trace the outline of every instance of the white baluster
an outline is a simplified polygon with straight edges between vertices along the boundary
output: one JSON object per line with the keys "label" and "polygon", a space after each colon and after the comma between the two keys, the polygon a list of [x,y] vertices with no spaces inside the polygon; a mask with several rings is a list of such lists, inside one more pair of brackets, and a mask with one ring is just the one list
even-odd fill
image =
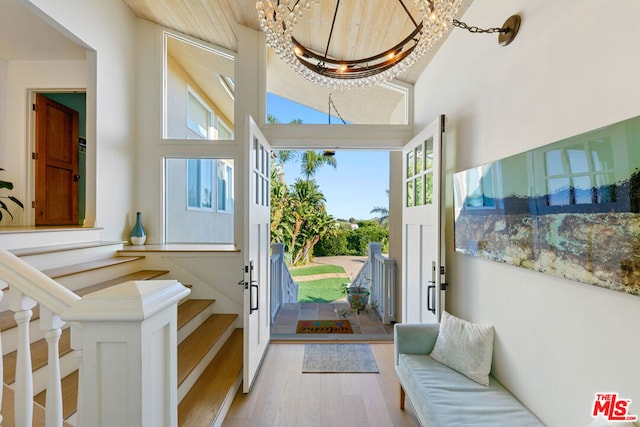
{"label": "white baluster", "polygon": [[57,316],[53,314],[48,308],[41,306],[40,328],[45,332],[44,336],[48,344],[48,373],[46,399],[46,427],[62,427],[63,423],[62,391],[61,384],[60,364],[59,353],[59,341],[61,334],[61,328],[66,323]]}
{"label": "white baluster", "polygon": [[28,309],[15,312],[14,318],[17,324],[18,334],[16,371],[15,380],[15,420],[16,426],[32,426],[33,396],[33,387],[32,368],[30,348],[29,323],[32,316],[32,310]]}

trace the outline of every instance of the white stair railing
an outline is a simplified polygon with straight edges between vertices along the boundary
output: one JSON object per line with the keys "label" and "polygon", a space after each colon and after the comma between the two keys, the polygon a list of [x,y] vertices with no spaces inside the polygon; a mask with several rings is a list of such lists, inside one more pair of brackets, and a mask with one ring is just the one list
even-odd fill
{"label": "white stair railing", "polygon": [[48,344],[49,362],[47,385],[47,401],[46,416],[46,427],[62,427],[62,395],[58,354],[58,343],[63,323],[58,316],[81,298],[19,258],[4,249],[0,249],[0,281],[10,288],[2,305],[4,309],[8,308],[15,313],[14,318],[17,324],[17,356],[14,389],[14,417],[16,426],[31,426],[33,418],[33,378],[31,361],[29,324],[33,313],[32,309],[39,303],[42,311],[40,325],[43,330]]}
{"label": "white stair railing", "polygon": [[278,311],[284,303],[297,303],[298,299],[298,284],[293,279],[287,265],[284,254],[284,243],[273,243],[271,246],[272,253],[270,261],[271,308],[271,320],[274,321]]}
{"label": "white stair railing", "polygon": [[[14,415],[16,427],[31,427],[33,420],[33,378],[31,362],[29,327],[33,306],[40,305],[40,327],[48,344],[48,367],[45,427],[61,427],[63,423],[61,377],[58,350],[61,331],[66,322],[72,322],[71,341],[79,362],[78,425],[135,425],[173,427],[177,426],[177,303],[191,292],[176,280],[154,280],[139,282],[129,282],[80,297],[8,251],[0,248],[0,311],[11,309],[17,324],[17,357],[15,381]],[[0,378],[4,369],[0,359]],[[0,406],[0,426],[3,411]],[[3,392],[0,386],[0,405]],[[8,287],[9,292],[1,292]]]}
{"label": "white stair railing", "polygon": [[352,282],[351,286],[358,286],[368,288],[370,292],[369,302],[373,305],[380,316],[383,323],[387,324],[395,320],[395,260],[382,255],[382,244],[372,241],[369,245],[369,255],[365,263]]}

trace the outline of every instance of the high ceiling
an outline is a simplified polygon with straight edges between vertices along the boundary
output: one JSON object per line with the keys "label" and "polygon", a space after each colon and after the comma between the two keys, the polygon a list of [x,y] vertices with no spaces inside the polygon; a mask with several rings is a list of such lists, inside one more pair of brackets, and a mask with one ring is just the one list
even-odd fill
{"label": "high ceiling", "polygon": [[[138,17],[231,51],[237,51],[237,36],[239,25],[259,30],[255,0],[123,0]],[[418,11],[413,0],[342,0],[339,7],[328,51],[329,56],[345,59],[365,58],[394,46],[413,29],[413,24],[403,7],[403,2],[414,19],[418,19]],[[84,49],[54,29],[21,4],[20,0],[2,0],[2,10],[0,14],[0,58],[21,60],[84,59]],[[297,76],[269,49],[267,57],[267,87],[270,92],[307,105],[319,111],[327,111],[328,90],[314,86]],[[341,101],[339,93],[333,98],[342,115],[353,123],[382,123],[398,103],[398,93],[373,88],[367,92],[351,91],[348,96],[349,103]],[[320,52],[325,52],[338,0],[313,0],[313,6],[295,26],[294,36],[307,47]],[[409,70],[397,78],[403,82],[414,83],[427,66],[437,48],[426,55]],[[192,73],[207,74],[207,66],[194,66],[193,61],[181,63],[182,67]],[[197,75],[196,80],[217,82],[217,77]],[[464,13],[473,0],[464,0],[459,15]],[[378,100],[374,106],[370,99]]]}
{"label": "high ceiling", "polygon": [[[342,0],[313,0],[313,6],[295,26],[294,35],[304,46],[318,52],[326,51],[337,4],[339,4],[328,50],[328,56],[344,59],[357,59],[369,57],[394,46],[408,35],[415,27],[403,6],[405,5],[413,18],[419,22],[418,8],[413,0]],[[237,33],[239,25],[259,30],[255,0],[123,0],[139,17],[229,50],[237,51]],[[402,98],[397,92],[378,88],[365,91],[351,91],[348,95],[337,93],[333,99],[342,116],[348,121],[355,123],[384,124],[397,108]],[[329,90],[312,85],[296,75],[269,49],[267,57],[267,88],[269,92],[306,105],[319,111],[327,111]],[[401,82],[414,83],[438,49],[434,49],[398,78]],[[468,8],[472,0],[463,0],[460,15]]]}
{"label": "high ceiling", "polygon": [[[419,21],[418,7],[413,0],[344,0],[312,0],[312,7],[296,25],[294,35],[305,46],[319,52],[325,51],[331,30],[336,5],[339,4],[328,53],[331,57],[344,59],[365,58],[371,56],[394,46],[405,37],[415,28],[404,9],[403,3],[415,20]],[[239,25],[259,30],[255,0],[123,0],[133,11],[139,17],[233,51],[237,51],[237,29]],[[427,57],[399,78],[404,81],[414,83],[429,62]],[[472,0],[464,0],[460,12],[460,16],[468,7]]]}

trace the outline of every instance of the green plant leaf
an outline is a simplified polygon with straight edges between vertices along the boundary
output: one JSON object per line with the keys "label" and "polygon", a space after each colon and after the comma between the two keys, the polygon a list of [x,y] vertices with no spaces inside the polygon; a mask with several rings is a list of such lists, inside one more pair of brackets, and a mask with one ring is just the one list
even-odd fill
{"label": "green plant leaf", "polygon": [[23,203],[19,200],[13,196],[8,196],[8,198],[18,205],[20,208],[24,209]]}
{"label": "green plant leaf", "polygon": [[5,188],[11,190],[13,189],[13,183],[11,182],[4,181],[0,181],[0,188]]}
{"label": "green plant leaf", "polygon": [[[7,205],[2,201],[0,199],[0,209],[2,209],[6,211],[13,220],[13,216],[11,213],[8,209]],[[0,221],[2,218],[2,214],[0,210]]]}

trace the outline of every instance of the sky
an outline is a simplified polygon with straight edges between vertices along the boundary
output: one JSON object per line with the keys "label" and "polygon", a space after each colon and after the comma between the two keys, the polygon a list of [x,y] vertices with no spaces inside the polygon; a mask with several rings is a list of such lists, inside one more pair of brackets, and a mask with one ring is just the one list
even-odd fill
{"label": "sky", "polygon": [[[376,206],[388,207],[388,196],[386,191],[389,187],[389,152],[380,150],[375,151],[363,150],[336,150],[335,158],[338,165],[335,169],[327,165],[323,165],[318,169],[314,178],[325,196],[328,213],[338,219],[343,219],[347,220],[352,217],[359,220],[374,218],[378,215],[369,213]],[[327,113],[308,108],[268,93],[267,98],[267,111],[282,123],[287,123],[300,118],[304,124],[328,124]],[[286,184],[293,184],[297,178],[301,177],[299,162],[288,162],[284,168]],[[341,119],[333,117],[331,123],[341,123]]]}

